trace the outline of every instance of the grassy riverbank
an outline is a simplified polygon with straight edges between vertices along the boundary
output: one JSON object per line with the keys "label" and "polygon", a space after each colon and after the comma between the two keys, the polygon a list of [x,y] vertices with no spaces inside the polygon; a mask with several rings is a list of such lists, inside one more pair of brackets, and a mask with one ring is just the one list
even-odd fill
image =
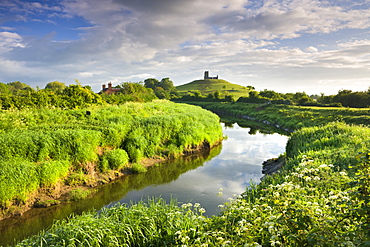
{"label": "grassy riverbank", "polygon": [[[303,128],[295,127],[287,146],[286,153],[287,165],[278,173],[268,177],[259,184],[247,189],[243,195],[233,198],[225,205],[219,205],[224,209],[220,215],[211,217],[202,216],[204,211],[200,205],[185,204],[179,205],[175,202],[166,205],[162,199],[154,199],[134,205],[118,205],[99,213],[88,213],[82,216],[74,217],[57,223],[49,230],[22,242],[18,246],[38,246],[42,245],[71,246],[207,246],[368,246],[370,242],[369,154],[370,142],[370,128],[363,126],[352,126],[337,122],[316,126],[322,122],[306,117],[296,120],[292,117],[303,109],[298,108],[297,112],[293,111],[281,116],[281,125],[286,115],[288,122],[300,121],[304,125],[313,126]],[[351,111],[342,118],[361,124],[361,119],[367,120],[366,115],[351,109],[344,109],[339,112]],[[313,115],[324,122],[331,116]],[[278,108],[263,117],[271,117]],[[303,111],[315,112],[313,107]],[[279,110],[291,109],[283,107]],[[285,127],[294,127],[290,124]]]}
{"label": "grassy riverbank", "polygon": [[[74,187],[79,185],[92,186],[103,183],[109,174],[116,176],[125,171],[134,172],[145,171],[144,162],[149,158],[161,159],[170,157],[174,157],[204,146],[211,146],[219,142],[223,138],[218,116],[198,107],[182,104],[177,104],[167,101],[155,101],[150,103],[128,103],[118,106],[98,106],[85,109],[72,110],[50,109],[31,109],[19,111],[4,111],[0,113],[0,210],[2,217],[23,206],[28,206],[39,199],[38,194],[43,193],[55,198],[61,195],[60,187],[66,185]],[[72,195],[76,195],[77,191],[72,191]]]}
{"label": "grassy riverbank", "polygon": [[[203,216],[204,211],[200,205],[191,203],[178,205],[175,201],[169,204],[160,199],[154,199],[134,205],[120,205],[104,210],[100,213],[89,213],[58,222],[49,230],[22,242],[19,246],[38,246],[45,245],[68,246],[219,246],[364,246],[369,243],[369,158],[367,152],[358,156],[358,151],[366,151],[369,146],[370,129],[365,127],[353,127],[338,123],[332,123],[322,127],[304,128],[292,134],[287,151],[288,164],[281,172],[267,178],[258,185],[252,186],[242,195],[232,199],[223,206],[223,212],[219,216],[207,217]],[[332,141],[333,133],[337,134]]]}
{"label": "grassy riverbank", "polygon": [[264,122],[291,131],[297,130],[303,127],[309,127],[322,125],[329,122],[338,121],[350,124],[363,125],[370,126],[370,110],[367,108],[356,108],[334,107],[309,107],[285,105],[263,104],[241,103],[198,102],[186,102],[189,104],[197,105],[217,113],[224,114],[256,121]]}

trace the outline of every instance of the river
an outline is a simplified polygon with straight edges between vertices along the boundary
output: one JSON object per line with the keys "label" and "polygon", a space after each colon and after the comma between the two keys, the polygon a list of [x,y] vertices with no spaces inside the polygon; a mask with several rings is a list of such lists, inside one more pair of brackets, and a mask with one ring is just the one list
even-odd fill
{"label": "river", "polygon": [[[240,126],[236,123],[222,123],[223,133],[227,138],[218,146],[198,154],[167,161],[158,165],[149,168],[146,173],[129,175],[129,176],[99,187],[96,193],[90,198],[70,203],[65,203],[47,208],[32,209],[20,216],[0,221],[0,245],[5,246],[25,238],[39,231],[48,227],[56,220],[65,218],[72,214],[79,214],[85,211],[98,210],[104,207],[109,207],[117,203],[128,203],[151,197],[161,197],[169,201],[171,197],[175,198],[180,202],[200,203],[206,210],[205,215],[216,215],[219,211],[219,206],[236,195],[243,193],[250,183],[258,183],[262,175],[262,162],[268,159],[276,157],[285,152],[285,148],[288,136]],[[216,195],[222,190],[222,196]]]}

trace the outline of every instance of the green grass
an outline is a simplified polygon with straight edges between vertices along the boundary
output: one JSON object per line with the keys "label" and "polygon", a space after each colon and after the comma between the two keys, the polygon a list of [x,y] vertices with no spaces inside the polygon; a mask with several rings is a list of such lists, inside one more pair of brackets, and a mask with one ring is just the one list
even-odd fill
{"label": "green grass", "polygon": [[[221,205],[222,211],[218,216],[204,217],[202,206],[189,204],[178,205],[175,201],[166,204],[162,199],[153,199],[133,205],[117,205],[100,213],[89,213],[58,222],[51,229],[23,241],[17,246],[38,246],[42,245],[71,246],[370,246],[370,127],[333,122],[320,126],[304,127],[295,131],[288,142],[286,152],[287,165],[278,173],[267,177],[259,184],[248,187],[244,193],[234,198],[230,198],[228,203]],[[349,116],[356,116],[359,112],[351,110]]]}
{"label": "green grass", "polygon": [[193,233],[195,235],[202,219],[206,219],[202,214],[204,209],[198,205],[185,204],[179,208],[175,199],[168,203],[161,199],[148,199],[146,202],[142,201],[137,204],[129,205],[117,205],[109,209],[104,209],[99,214],[87,213],[81,216],[64,220],[56,224],[48,231],[42,234],[43,237],[36,236],[18,245],[21,246],[123,246],[173,246],[182,243],[174,238],[180,234],[176,232],[180,229],[185,232]]}
{"label": "green grass", "polygon": [[262,104],[240,103],[228,103],[206,102],[188,102],[186,103],[197,105],[217,113],[238,117],[261,122],[267,122],[267,123],[287,130],[291,132],[299,129],[303,127],[321,126],[330,122],[343,122],[349,124],[363,125],[370,126],[370,109],[350,108],[344,108],[340,107],[336,108],[316,107],[305,107],[285,105]]}
{"label": "green grass", "polygon": [[199,91],[204,95],[215,92],[215,91],[219,91],[223,94],[232,94],[238,97],[244,96],[247,97],[250,90],[247,88],[243,86],[235,84],[233,84],[227,81],[219,79],[207,79],[205,80],[196,80],[187,84],[181,85],[176,87],[180,94],[184,94],[190,91]]}
{"label": "green grass", "polygon": [[[145,171],[138,166],[130,166],[129,162],[140,164],[141,160],[148,158],[167,158],[180,155],[191,149],[206,143],[211,147],[222,139],[222,132],[218,116],[199,107],[159,100],[148,103],[130,103],[114,106],[98,106],[84,109],[72,110],[50,109],[31,109],[19,111],[0,111],[0,165],[2,169],[0,175],[0,208],[4,209],[20,200],[27,201],[28,196],[41,187],[52,187],[60,181],[73,186],[89,182],[91,174],[113,170],[131,169],[137,172]],[[90,115],[86,115],[86,111],[90,111]]]}

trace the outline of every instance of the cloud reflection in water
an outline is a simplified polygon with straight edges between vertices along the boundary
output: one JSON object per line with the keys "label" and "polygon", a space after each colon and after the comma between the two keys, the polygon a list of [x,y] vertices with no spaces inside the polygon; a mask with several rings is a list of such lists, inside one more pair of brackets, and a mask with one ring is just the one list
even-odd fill
{"label": "cloud reflection in water", "polygon": [[[152,196],[159,196],[168,200],[172,197],[177,198],[179,202],[199,202],[202,206],[206,208],[208,215],[217,214],[218,210],[218,205],[226,201],[235,194],[242,194],[251,181],[258,183],[262,175],[262,162],[270,158],[278,157],[281,153],[285,152],[285,147],[288,137],[276,133],[272,134],[263,134],[258,132],[254,135],[249,135],[250,128],[242,128],[235,123],[232,128],[223,126],[224,133],[228,138],[223,141],[221,153],[212,159],[206,162],[195,170],[191,170],[180,175],[178,179],[167,184],[153,186],[149,186],[139,191],[131,191],[120,201],[123,202],[135,201]],[[223,194],[221,197],[216,197],[221,187]]]}

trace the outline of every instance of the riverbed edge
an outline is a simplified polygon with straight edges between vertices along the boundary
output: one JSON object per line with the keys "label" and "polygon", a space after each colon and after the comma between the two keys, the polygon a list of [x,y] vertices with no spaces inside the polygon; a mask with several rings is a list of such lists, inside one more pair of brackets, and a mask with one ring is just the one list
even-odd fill
{"label": "riverbed edge", "polygon": [[[83,190],[87,191],[86,198],[92,195],[98,187],[110,183],[128,176],[135,173],[128,169],[121,169],[119,170],[110,170],[104,173],[96,172],[92,174],[89,181],[82,185],[76,185],[72,186],[66,184],[64,179],[60,181],[52,187],[48,188],[40,188],[38,191],[34,192],[24,204],[12,205],[7,209],[3,209],[0,215],[0,221],[3,220],[14,217],[20,217],[26,212],[34,208],[44,207],[43,208],[54,206],[63,203],[73,202],[74,200],[70,194],[71,191],[76,190]],[[155,157],[145,158],[140,161],[139,164],[146,168],[157,165],[168,160],[181,156],[191,155],[199,153],[206,150],[209,150],[216,146],[221,145],[223,138],[222,139],[212,144],[205,141],[196,146],[193,146],[174,156],[164,157]]]}

